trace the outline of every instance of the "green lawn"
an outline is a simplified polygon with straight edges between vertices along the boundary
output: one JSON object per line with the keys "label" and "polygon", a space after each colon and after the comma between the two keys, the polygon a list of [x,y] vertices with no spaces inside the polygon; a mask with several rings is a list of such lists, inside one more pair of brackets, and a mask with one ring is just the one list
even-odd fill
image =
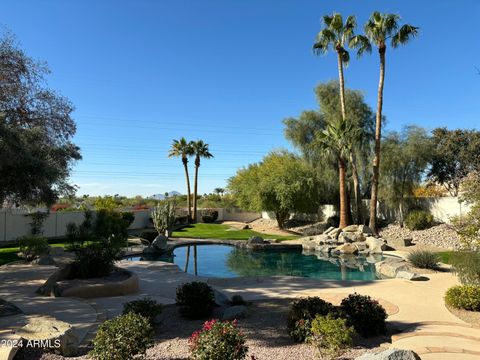
{"label": "green lawn", "polygon": [[453,251],[444,251],[446,252],[441,252],[437,253],[439,256],[441,260],[440,260],[441,262],[446,264],[450,264],[451,259],[451,255],[455,252]]}
{"label": "green lawn", "polygon": [[[10,262],[21,260],[17,255],[19,251],[19,247],[15,246],[12,246],[8,247],[1,247],[0,250],[0,266]],[[50,246],[55,247],[63,247],[67,244],[59,242],[53,242],[55,243],[50,243]]]}
{"label": "green lawn", "polygon": [[240,230],[234,229],[226,225],[218,224],[208,224],[200,223],[198,224],[193,224],[176,231],[174,231],[173,236],[178,237],[206,239],[239,240],[247,240],[253,236],[260,236],[264,238],[287,240],[298,238],[298,236],[283,236],[261,233],[250,230]]}

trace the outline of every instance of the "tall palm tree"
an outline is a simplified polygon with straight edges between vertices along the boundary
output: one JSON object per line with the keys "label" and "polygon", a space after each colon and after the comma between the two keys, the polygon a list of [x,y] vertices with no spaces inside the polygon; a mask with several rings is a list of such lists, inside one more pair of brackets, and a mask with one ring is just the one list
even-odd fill
{"label": "tall palm tree", "polygon": [[382,110],[383,104],[383,93],[386,63],[385,59],[387,44],[390,40],[391,47],[395,48],[406,43],[411,39],[416,36],[418,32],[418,28],[408,24],[399,27],[400,16],[395,14],[383,14],[376,11],[372,13],[364,28],[365,35],[361,35],[353,36],[349,42],[349,46],[358,49],[357,54],[359,57],[365,52],[371,52],[372,48],[372,44],[378,48],[380,59],[380,75],[378,88],[376,121],[375,132],[375,140],[371,194],[369,227],[377,233],[377,210],[378,192],[381,144]]}
{"label": "tall palm tree", "polygon": [[189,142],[183,137],[178,140],[173,140],[171,147],[168,154],[168,157],[180,157],[184,167],[185,174],[187,186],[187,196],[188,218],[190,222],[192,218],[192,210],[190,182],[188,168],[188,157],[193,155],[193,144],[191,141]]}
{"label": "tall palm tree", "polygon": [[326,129],[316,135],[315,145],[327,153],[334,155],[337,159],[339,171],[340,214],[340,222],[339,227],[344,229],[348,224],[348,203],[346,185],[346,160],[352,150],[354,139],[358,138],[359,129],[351,122],[347,121],[338,121],[327,124]]}
{"label": "tall palm tree", "polygon": [[336,51],[337,55],[339,77],[340,97],[342,117],[344,121],[346,117],[345,90],[343,68],[348,65],[350,58],[349,53],[345,47],[353,36],[356,25],[356,20],[354,16],[348,16],[344,23],[341,14],[335,13],[331,16],[327,15],[323,17],[324,28],[318,33],[316,42],[314,43],[313,48],[314,53],[321,55],[325,54],[331,48]]}
{"label": "tall palm tree", "polygon": [[[313,46],[314,53],[321,55],[325,54],[331,48],[336,51],[337,55],[339,78],[340,97],[341,113],[343,122],[346,122],[345,86],[343,68],[348,65],[350,58],[349,53],[345,47],[353,36],[356,25],[356,20],[354,16],[348,16],[344,23],[341,14],[335,13],[331,16],[327,15],[323,17],[324,28],[318,33],[317,40]],[[359,177],[356,165],[353,156],[349,156],[350,163],[352,168],[352,175],[354,180],[356,204],[359,203],[360,190],[359,183]],[[338,162],[340,174],[343,170],[343,177],[340,175],[340,198],[342,195],[342,188],[344,192],[346,188],[345,183],[345,158]],[[344,226],[348,225],[346,216]],[[343,195],[346,201],[345,193]],[[345,212],[347,210],[345,205]]]}
{"label": "tall palm tree", "polygon": [[195,167],[194,188],[193,207],[193,211],[192,218],[193,222],[196,222],[197,216],[197,201],[198,179],[198,172],[201,162],[201,158],[209,159],[213,157],[209,150],[209,145],[205,143],[201,140],[197,140],[196,142],[192,142],[193,155],[195,156]]}

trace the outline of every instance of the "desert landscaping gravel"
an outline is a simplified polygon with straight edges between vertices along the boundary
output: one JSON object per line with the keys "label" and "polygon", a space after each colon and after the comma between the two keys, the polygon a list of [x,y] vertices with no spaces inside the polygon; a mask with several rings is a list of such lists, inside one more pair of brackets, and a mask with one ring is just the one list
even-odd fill
{"label": "desert landscaping gravel", "polygon": [[[253,354],[257,360],[290,360],[294,359],[309,360],[320,359],[315,349],[307,344],[296,344],[289,337],[285,328],[287,311],[289,304],[288,300],[283,300],[256,301],[250,305],[250,315],[245,319],[238,320],[238,324],[247,337],[247,344],[249,348],[249,359]],[[157,328],[155,345],[147,351],[147,360],[189,360],[188,338],[196,330],[200,328],[204,320],[188,320],[180,317],[175,306],[166,306],[162,315],[162,322]],[[387,342],[387,337],[366,340],[358,338],[356,346],[339,358],[347,360],[354,359],[364,353],[382,351],[378,344]],[[65,358],[58,355],[44,353],[24,352],[17,355],[16,360],[85,360],[90,359],[87,355],[71,358]],[[220,317],[222,309],[216,309],[213,317]]]}
{"label": "desert landscaping gravel", "polygon": [[414,243],[422,245],[426,245],[448,250],[455,250],[461,248],[461,244],[458,236],[455,230],[450,226],[446,224],[440,224],[424,230],[418,230],[412,231],[403,226],[403,228],[398,225],[391,224],[380,230],[380,236],[388,241],[389,238],[398,239],[412,238]]}

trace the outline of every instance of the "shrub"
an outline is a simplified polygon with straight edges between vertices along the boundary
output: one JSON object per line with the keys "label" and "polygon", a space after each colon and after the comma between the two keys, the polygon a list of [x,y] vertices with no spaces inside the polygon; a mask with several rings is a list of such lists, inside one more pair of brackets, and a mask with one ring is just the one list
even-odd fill
{"label": "shrub", "polygon": [[131,301],[124,304],[123,310],[123,314],[134,313],[142,316],[149,320],[150,323],[153,324],[157,316],[162,312],[163,308],[162,304],[157,303],[155,300],[150,299],[146,297],[146,298],[138,300]]}
{"label": "shrub", "polygon": [[49,215],[48,213],[38,211],[27,215],[25,215],[31,217],[32,220],[30,224],[31,229],[30,230],[31,235],[36,236],[44,235],[43,234],[43,226],[45,221]]}
{"label": "shrub", "polygon": [[84,213],[85,218],[81,225],[78,226],[74,223],[68,223],[66,229],[67,246],[67,250],[74,251],[78,248],[82,248],[85,243],[93,238],[93,233],[92,226],[93,228],[92,219],[92,213],[90,210],[86,210]]}
{"label": "shrub", "polygon": [[415,267],[423,269],[436,269],[440,260],[439,256],[435,253],[430,251],[424,250],[419,250],[413,251],[407,257],[410,263]]}
{"label": "shrub", "polygon": [[113,246],[119,248],[127,245],[128,232],[127,231],[129,225],[127,221],[123,219],[122,214],[116,211],[111,211],[102,209],[97,211],[97,215],[93,231],[93,234],[96,239],[109,242],[109,246]]}
{"label": "shrub", "polygon": [[187,317],[195,319],[198,318],[202,318],[210,316],[213,310],[215,304],[214,297],[214,291],[209,285],[203,282],[189,282],[191,283],[186,283],[177,288],[176,295],[176,302],[180,309],[181,314]]}
{"label": "shrub", "polygon": [[311,329],[311,335],[309,342],[317,348],[320,354],[329,356],[330,357],[337,357],[346,349],[351,348],[353,341],[352,339],[355,333],[353,327],[347,326],[347,320],[340,318],[334,318],[330,316],[323,316],[317,315],[312,322]]}
{"label": "shrub", "polygon": [[49,246],[46,238],[34,235],[27,236],[21,237],[18,241],[21,255],[25,260],[30,261],[36,258],[41,255],[47,254],[49,250]]}
{"label": "shrub", "polygon": [[238,305],[246,305],[249,303],[246,300],[245,301],[241,295],[233,295],[231,299],[231,305],[235,306]]}
{"label": "shrub", "polygon": [[421,230],[429,228],[433,225],[433,217],[428,211],[422,210],[411,210],[407,215],[405,219],[405,224],[409,230]]}
{"label": "shrub", "polygon": [[287,330],[292,339],[297,342],[303,342],[310,336],[311,322],[315,317],[317,315],[325,316],[329,314],[338,314],[337,308],[330,303],[318,297],[308,297],[294,300],[291,305],[287,317]]}
{"label": "shrub", "polygon": [[135,216],[133,212],[122,212],[121,215],[122,219],[126,222],[127,226],[127,228],[132,224],[135,219]]}
{"label": "shrub", "polygon": [[155,228],[159,234],[165,234],[168,230],[170,233],[176,221],[176,200],[168,200],[163,203],[158,203],[154,210],[152,212],[152,220]]}
{"label": "shrub", "polygon": [[215,222],[218,218],[218,211],[213,209],[206,209],[202,211],[202,222],[205,223],[211,223]]}
{"label": "shrub", "polygon": [[467,310],[472,311],[480,311],[480,285],[460,285],[452,287],[446,292],[445,299],[446,304],[455,308]]}
{"label": "shrub", "polygon": [[93,342],[93,349],[90,354],[94,359],[101,360],[129,360],[136,356],[143,357],[146,351],[153,343],[154,331],[148,320],[140,315],[133,313],[129,313],[107,321],[100,325],[99,329]]}
{"label": "shrub", "polygon": [[359,295],[355,293],[350,295],[342,300],[340,307],[343,313],[345,314],[348,324],[354,327],[355,331],[359,334],[364,337],[374,336],[378,335],[385,334],[386,330],[385,319],[386,321],[387,315],[385,309],[375,300],[368,296]]}
{"label": "shrub", "polygon": [[191,359],[198,360],[242,360],[247,357],[248,348],[245,343],[247,338],[238,330],[236,321],[229,321],[221,322],[214,319],[204,323],[202,329],[193,333],[189,339],[189,345],[191,353]]}
{"label": "shrub", "polygon": [[103,243],[94,243],[82,248],[77,248],[75,251],[76,258],[73,264],[72,277],[77,278],[90,278],[101,277],[110,274],[114,269],[114,264],[118,257],[118,249],[110,247]]}
{"label": "shrub", "polygon": [[466,251],[462,252],[456,252],[452,254],[451,259],[451,263],[455,272],[458,276],[461,282],[464,284],[480,285],[480,252],[475,252]]}

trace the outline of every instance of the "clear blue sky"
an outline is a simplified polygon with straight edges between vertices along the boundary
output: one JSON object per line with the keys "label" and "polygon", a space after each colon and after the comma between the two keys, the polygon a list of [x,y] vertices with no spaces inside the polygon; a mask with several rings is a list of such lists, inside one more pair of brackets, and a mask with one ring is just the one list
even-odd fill
{"label": "clear blue sky", "polygon": [[[362,25],[373,10],[399,13],[405,21],[422,28],[419,37],[404,48],[388,51],[384,111],[388,119],[388,129],[397,130],[408,124],[419,124],[431,129],[438,126],[478,128],[480,109],[480,78],[474,67],[480,67],[480,47],[478,27],[480,4],[479,0],[364,0],[360,1],[316,0],[71,0],[3,0],[0,22],[15,34],[29,55],[47,61],[52,71],[48,84],[73,101],[76,108],[74,116],[79,128],[74,141],[82,147],[83,160],[75,166],[72,181],[80,186],[79,194],[101,194],[148,195],[172,190],[185,191],[183,172],[178,159],[166,159],[167,150],[173,138],[202,139],[209,143],[215,158],[201,163],[200,194],[226,184],[225,180],[240,167],[259,160],[271,149],[289,146],[283,137],[282,119],[316,107],[313,89],[317,83],[335,79],[337,75],[335,56],[315,57],[311,51],[311,45],[320,27],[321,16],[336,11],[345,15],[354,14]],[[375,108],[378,77],[378,58],[375,53],[358,61],[354,58],[346,72],[347,87],[364,90],[368,104]]]}

